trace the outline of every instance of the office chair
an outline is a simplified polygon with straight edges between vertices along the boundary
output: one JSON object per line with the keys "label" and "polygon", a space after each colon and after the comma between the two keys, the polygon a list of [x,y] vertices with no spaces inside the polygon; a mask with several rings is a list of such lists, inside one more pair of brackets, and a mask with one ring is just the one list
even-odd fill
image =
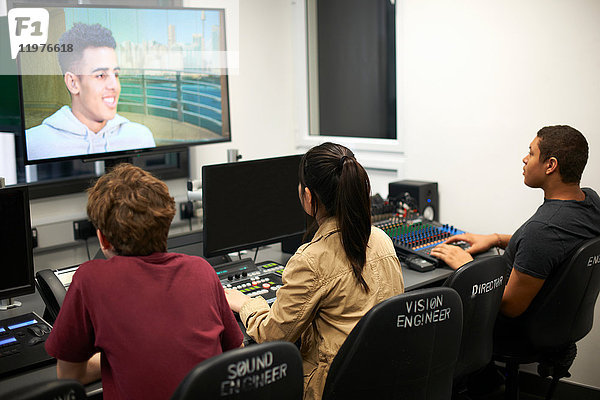
{"label": "office chair", "polygon": [[600,237],[585,242],[562,267],[557,269],[544,283],[540,291],[524,314],[518,320],[521,335],[508,341],[495,341],[493,359],[506,363],[507,372],[505,398],[515,400],[519,398],[518,377],[519,365],[537,362],[539,376],[546,377],[551,376],[552,380],[546,398],[551,399],[558,382],[562,377],[570,377],[569,369],[573,362],[577,352],[575,343],[588,334],[592,327],[595,303],[600,290]]}
{"label": "office chair", "polygon": [[464,380],[473,373],[483,368],[491,362],[493,350],[493,334],[495,321],[500,308],[503,293],[506,280],[507,264],[503,256],[481,257],[456,270],[442,285],[456,290],[461,299],[463,307],[463,325],[460,350],[454,373],[455,392],[460,389]]}
{"label": "office chair", "polygon": [[6,399],[17,400],[36,400],[59,399],[63,399],[78,400],[87,399],[83,385],[79,382],[75,380],[65,379],[57,379],[35,384],[27,384],[27,386],[12,391],[5,396]]}
{"label": "office chair", "polygon": [[456,290],[449,288],[439,287],[418,290],[392,297],[375,306],[361,318],[342,345],[332,363],[324,387],[323,400],[344,399],[391,399],[402,398],[436,400],[448,400],[452,392],[453,373],[459,350],[462,325],[462,304]]}
{"label": "office chair", "polygon": [[179,385],[173,395],[171,400],[228,399],[261,400],[280,399],[301,400],[303,395],[303,379],[302,360],[299,350],[294,344],[287,342],[276,341],[253,345],[243,348],[231,350],[202,362],[192,369]]}

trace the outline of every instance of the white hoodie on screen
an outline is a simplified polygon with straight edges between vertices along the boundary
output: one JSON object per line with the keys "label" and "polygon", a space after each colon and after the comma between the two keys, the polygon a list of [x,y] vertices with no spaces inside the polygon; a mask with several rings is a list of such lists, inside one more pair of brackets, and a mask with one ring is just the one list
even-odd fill
{"label": "white hoodie on screen", "polygon": [[106,125],[96,134],[74,116],[69,106],[64,106],[44,120],[41,125],[26,130],[27,159],[33,160],[110,152],[155,147],[155,143],[151,131],[144,125],[130,121],[126,118],[116,114],[114,118],[107,121]]}

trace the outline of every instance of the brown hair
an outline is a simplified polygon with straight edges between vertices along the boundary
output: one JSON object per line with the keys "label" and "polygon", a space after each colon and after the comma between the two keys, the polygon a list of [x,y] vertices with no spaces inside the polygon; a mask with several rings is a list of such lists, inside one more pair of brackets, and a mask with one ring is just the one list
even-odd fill
{"label": "brown hair", "polygon": [[538,146],[540,151],[540,161],[546,161],[553,156],[558,160],[559,172],[563,183],[579,183],[588,158],[588,144],[585,138],[578,130],[566,125],[544,127],[538,131],[537,135],[540,139]]}
{"label": "brown hair", "polygon": [[340,229],[342,244],[347,257],[351,264],[355,277],[366,292],[370,289],[362,275],[363,268],[366,262],[366,251],[371,231],[370,192],[370,183],[367,173],[355,158],[353,153],[345,147],[336,143],[327,142],[311,149],[304,155],[301,161],[299,171],[299,178],[302,190],[307,186],[312,193],[312,210],[316,216],[318,209],[319,201],[323,204],[327,215],[335,218]]}
{"label": "brown hair", "polygon": [[98,179],[94,186],[88,189],[87,213],[94,226],[101,231],[113,247],[118,255],[135,256],[141,256],[166,251],[168,232],[175,213],[175,201],[170,195],[166,184],[151,174],[138,167],[125,163],[119,165]]}

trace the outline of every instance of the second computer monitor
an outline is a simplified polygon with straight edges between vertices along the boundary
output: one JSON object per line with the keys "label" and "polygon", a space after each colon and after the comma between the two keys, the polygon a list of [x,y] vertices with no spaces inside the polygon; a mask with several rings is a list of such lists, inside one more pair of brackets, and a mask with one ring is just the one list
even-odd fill
{"label": "second computer monitor", "polygon": [[202,170],[203,212],[203,247],[205,256],[209,257],[252,248],[280,241],[283,239],[301,234],[305,231],[306,218],[298,197],[298,171],[301,155],[281,157],[204,166]]}
{"label": "second computer monitor", "polygon": [[27,186],[15,186],[0,189],[0,252],[2,259],[0,263],[0,300],[6,300],[18,296],[34,293],[35,289],[34,282],[34,270],[32,250],[32,233],[30,219],[29,194]]}

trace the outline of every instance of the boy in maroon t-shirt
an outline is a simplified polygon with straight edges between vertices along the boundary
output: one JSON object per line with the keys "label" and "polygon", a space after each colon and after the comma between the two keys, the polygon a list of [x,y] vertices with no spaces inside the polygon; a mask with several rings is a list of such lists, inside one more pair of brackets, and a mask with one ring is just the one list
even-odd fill
{"label": "boy in maroon t-shirt", "polygon": [[76,272],[46,346],[47,353],[57,358],[57,374],[59,378],[71,378],[86,383],[102,378],[104,399],[168,399],[185,376],[198,362],[241,345],[243,336],[227,302],[221,285],[213,268],[203,258],[166,252],[168,231],[175,212],[175,203],[164,183],[140,168],[127,164],[121,164],[105,175],[89,190],[87,213],[96,228],[101,248],[107,259],[85,262]]}

